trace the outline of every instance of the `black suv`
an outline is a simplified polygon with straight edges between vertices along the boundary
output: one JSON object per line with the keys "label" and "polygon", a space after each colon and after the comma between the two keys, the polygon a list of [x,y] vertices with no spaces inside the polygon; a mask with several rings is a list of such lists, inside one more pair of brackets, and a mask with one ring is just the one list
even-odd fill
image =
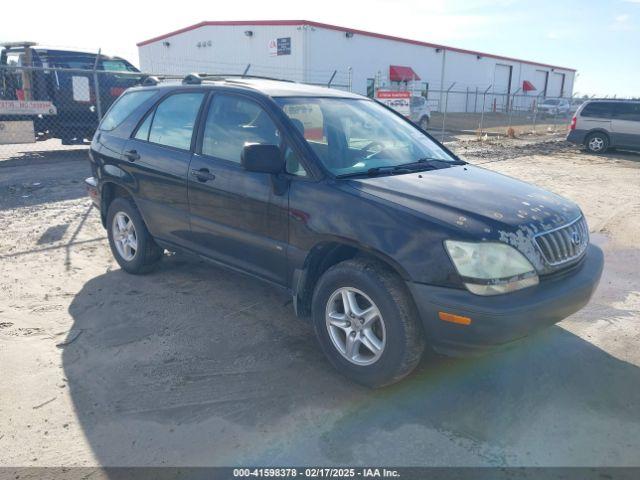
{"label": "black suv", "polygon": [[147,273],[163,256],[164,249],[191,252],[215,263],[258,277],[290,292],[297,316],[310,317],[325,355],[338,370],[364,385],[379,386],[395,382],[410,372],[420,360],[426,342],[444,354],[462,354],[505,343],[561,320],[586,305],[598,283],[603,266],[603,251],[589,243],[588,228],[581,210],[571,201],[528,184],[468,164],[402,116],[371,99],[346,92],[274,80],[242,77],[203,77],[191,74],[181,82],[161,82],[128,90],[108,111],[93,139],[90,152],[93,175],[86,185],[107,229],[112,252],[121,267],[129,273]]}

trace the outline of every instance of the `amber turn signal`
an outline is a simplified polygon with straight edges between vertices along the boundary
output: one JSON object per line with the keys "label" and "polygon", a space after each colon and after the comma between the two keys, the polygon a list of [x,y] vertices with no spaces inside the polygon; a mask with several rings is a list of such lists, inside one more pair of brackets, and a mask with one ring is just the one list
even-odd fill
{"label": "amber turn signal", "polygon": [[471,325],[471,318],[452,314],[444,312],[439,312],[438,315],[440,320],[444,321],[458,324],[463,325]]}

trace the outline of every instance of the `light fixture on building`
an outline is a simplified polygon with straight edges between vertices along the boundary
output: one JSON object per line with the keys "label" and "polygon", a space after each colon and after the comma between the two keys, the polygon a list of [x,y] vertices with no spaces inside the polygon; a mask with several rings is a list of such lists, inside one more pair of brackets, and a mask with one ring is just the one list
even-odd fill
{"label": "light fixture on building", "polygon": [[163,41],[162,44],[165,47],[169,47],[171,45],[169,41]]}
{"label": "light fixture on building", "polygon": [[436,48],[435,51],[436,53],[440,53],[442,49],[440,48]]}
{"label": "light fixture on building", "polygon": [[345,37],[348,38],[352,38],[354,35],[354,33],[350,31],[346,31],[348,32],[345,32]]}
{"label": "light fixture on building", "polygon": [[477,60],[483,59],[482,58],[482,56],[478,54],[479,55],[476,55]]}
{"label": "light fixture on building", "polygon": [[249,30],[245,30],[247,31],[244,31],[245,36],[250,37],[254,36],[253,35],[253,31]]}

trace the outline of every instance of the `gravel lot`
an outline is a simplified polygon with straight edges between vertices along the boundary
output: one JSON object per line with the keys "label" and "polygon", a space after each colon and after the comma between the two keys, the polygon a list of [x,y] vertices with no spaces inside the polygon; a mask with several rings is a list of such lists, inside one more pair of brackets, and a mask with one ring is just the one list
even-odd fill
{"label": "gravel lot", "polygon": [[579,202],[588,219],[594,241],[605,250],[606,266],[600,287],[590,305],[565,321],[502,352],[473,359],[449,359],[428,354],[415,374],[399,384],[376,392],[351,384],[332,370],[317,345],[310,326],[296,319],[286,296],[264,284],[180,255],[168,256],[155,273],[140,278],[123,273],[112,258],[98,216],[84,193],[82,179],[90,174],[84,148],[61,151],[48,145],[22,146],[0,161],[0,354],[3,387],[0,391],[0,466],[105,465],[457,465],[640,465],[640,246],[640,155],[618,152],[596,157],[583,153],[552,136],[510,140],[491,139],[482,143],[463,138],[449,145],[474,164],[529,181]]}

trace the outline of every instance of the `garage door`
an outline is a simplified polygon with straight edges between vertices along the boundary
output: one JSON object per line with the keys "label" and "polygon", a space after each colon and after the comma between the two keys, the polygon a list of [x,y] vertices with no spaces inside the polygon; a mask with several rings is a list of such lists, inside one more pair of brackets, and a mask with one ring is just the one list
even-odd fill
{"label": "garage door", "polygon": [[536,70],[534,76],[533,83],[536,89],[536,96],[544,93],[547,87],[548,71],[540,70]]}
{"label": "garage door", "polygon": [[506,110],[508,103],[508,95],[510,92],[511,71],[512,67],[507,65],[496,64],[494,72],[493,91],[497,110]]}
{"label": "garage door", "polygon": [[563,97],[564,81],[565,75],[561,73],[551,72],[547,94],[548,97]]}

